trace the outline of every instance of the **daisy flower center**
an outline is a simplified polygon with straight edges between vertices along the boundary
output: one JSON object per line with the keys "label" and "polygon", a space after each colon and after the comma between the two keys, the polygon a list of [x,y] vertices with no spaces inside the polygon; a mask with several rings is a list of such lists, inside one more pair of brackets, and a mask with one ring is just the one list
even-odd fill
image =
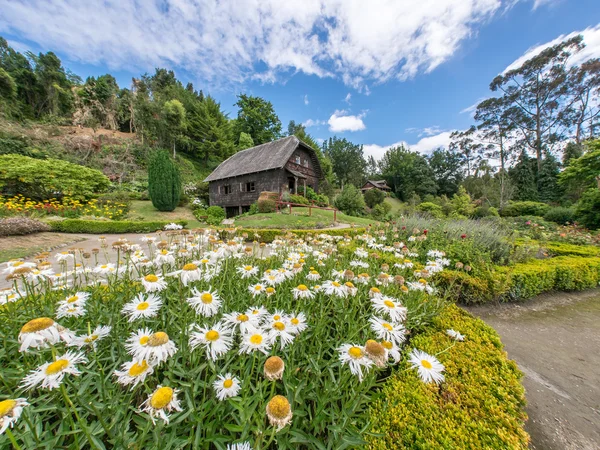
{"label": "daisy flower center", "polygon": [[250,343],[254,345],[259,345],[262,343],[263,339],[263,337],[259,334],[255,334],[250,337]]}
{"label": "daisy flower center", "polygon": [[128,373],[131,377],[135,377],[139,376],[144,373],[148,369],[148,365],[146,361],[144,359],[141,364],[137,363],[137,362],[132,365],[129,370]]}
{"label": "daisy flower center", "polygon": [[21,330],[22,333],[29,333],[41,331],[46,329],[54,325],[54,321],[49,318],[43,317],[41,318],[33,319],[24,325]]}
{"label": "daisy flower center", "polygon": [[245,322],[249,320],[249,317],[245,314],[241,314],[237,316],[236,320],[240,322]]}
{"label": "daisy flower center", "polygon": [[244,270],[249,271],[251,271],[253,268],[253,266],[246,266],[245,265]]}
{"label": "daisy flower center", "polygon": [[96,334],[89,336],[83,340],[87,343],[91,343],[98,339],[98,335],[94,335]]}
{"label": "daisy flower center", "polygon": [[220,333],[215,330],[211,330],[207,332],[205,336],[206,340],[209,341],[213,342],[219,339]]}
{"label": "daisy flower center", "polygon": [[109,268],[108,267],[108,265],[104,264],[106,265],[103,265],[99,266],[103,269]]}
{"label": "daisy flower center", "polygon": [[281,316],[279,315],[275,315],[273,318],[274,321],[277,321],[281,320]]}
{"label": "daisy flower center", "polygon": [[354,287],[353,283],[349,282],[346,282],[345,285],[347,287],[352,288]]}
{"label": "daisy flower center", "polygon": [[140,303],[139,303],[136,308],[138,310],[143,311],[149,308],[149,303],[145,301]]}
{"label": "daisy flower center", "polygon": [[377,287],[373,287],[369,290],[374,293],[379,293],[381,292],[380,289],[376,288]]}
{"label": "daisy flower center", "polygon": [[225,379],[223,383],[223,387],[227,389],[231,388],[233,384],[233,381],[230,379]]}
{"label": "daisy flower center", "polygon": [[277,395],[271,399],[268,404],[271,415],[278,419],[285,419],[289,415],[290,411],[290,405],[288,400],[284,397],[280,395]]}
{"label": "daisy flower center", "polygon": [[158,277],[155,275],[151,274],[144,277],[145,281],[149,282],[154,283],[158,281]]}
{"label": "daisy flower center", "polygon": [[166,407],[171,401],[173,397],[173,389],[169,387],[161,387],[155,391],[150,400],[150,406],[155,409],[162,409]]}
{"label": "daisy flower center", "polygon": [[198,269],[198,266],[192,263],[188,263],[183,266],[183,270],[186,271],[193,271]]}
{"label": "daisy flower center", "polygon": [[432,364],[427,360],[423,359],[422,361],[421,359],[421,364],[424,368],[428,369],[432,369]]}
{"label": "daisy flower center", "polygon": [[147,342],[149,346],[154,347],[166,344],[169,340],[169,336],[164,332],[156,332],[149,337],[148,342]]}
{"label": "daisy flower center", "polygon": [[382,324],[383,328],[384,328],[389,331],[393,331],[393,327],[388,323],[384,323]]}
{"label": "daisy flower center", "polygon": [[385,300],[384,303],[384,305],[391,309],[395,308],[395,304],[391,301],[389,300]]}
{"label": "daisy flower center", "polygon": [[278,321],[276,322],[274,322],[273,327],[274,328],[280,331],[282,331],[285,329],[285,325],[282,322]]}
{"label": "daisy flower center", "polygon": [[203,304],[208,304],[212,303],[213,299],[213,295],[212,294],[207,292],[208,293],[203,293],[200,298]]}
{"label": "daisy flower center", "polygon": [[142,336],[139,341],[140,344],[142,345],[146,345],[148,342],[150,338],[149,336]]}
{"label": "daisy flower center", "polygon": [[70,362],[66,359],[61,359],[52,363],[47,367],[45,371],[46,375],[55,375],[60,372],[67,368]]}
{"label": "daisy flower center", "polygon": [[260,285],[256,285],[254,288],[255,291],[258,291],[262,290],[262,286]]}
{"label": "daisy flower center", "polygon": [[252,314],[255,315],[259,314],[260,312],[260,311],[255,309],[255,310],[252,311]]}
{"label": "daisy flower center", "polygon": [[76,302],[79,298],[79,297],[75,295],[73,296],[72,296],[67,299],[67,303],[72,303]]}
{"label": "daisy flower center", "polygon": [[266,292],[269,293],[274,293],[275,291],[275,289],[271,287],[267,287],[269,288],[266,288]]}
{"label": "daisy flower center", "polygon": [[163,249],[162,251],[161,249],[161,254],[163,255],[167,255],[168,253],[169,252],[165,249]]}
{"label": "daisy flower center", "polygon": [[428,284],[427,283],[427,281],[425,279],[421,278],[420,280],[419,278],[419,283],[423,284],[424,285]]}
{"label": "daisy flower center", "polygon": [[18,267],[24,264],[24,262],[20,261],[16,262],[11,265],[14,267]]}
{"label": "daisy flower center", "polygon": [[300,321],[299,320],[298,318],[293,318],[292,317],[291,322],[294,325],[298,325]]}
{"label": "daisy flower center", "polygon": [[307,291],[308,289],[306,285],[302,284],[298,286],[297,289],[301,291]]}
{"label": "daisy flower center", "polygon": [[331,284],[336,287],[340,287],[341,285],[341,284],[335,281]]}
{"label": "daisy flower center", "polygon": [[0,401],[0,418],[2,418],[10,414],[17,404],[17,402],[16,401],[11,399],[6,399],[8,400]]}
{"label": "daisy flower center", "polygon": [[266,371],[273,373],[278,372],[278,371],[283,369],[284,363],[282,359],[276,356],[273,356],[268,358],[264,366]]}
{"label": "daisy flower center", "polygon": [[381,345],[388,350],[391,350],[393,346],[392,342],[383,340],[381,343]]}
{"label": "daisy flower center", "polygon": [[206,264],[210,261],[207,259],[202,259],[201,262],[202,264]]}
{"label": "daisy flower center", "polygon": [[354,346],[348,350],[348,353],[352,358],[357,359],[362,357],[363,355],[362,349],[358,347]]}

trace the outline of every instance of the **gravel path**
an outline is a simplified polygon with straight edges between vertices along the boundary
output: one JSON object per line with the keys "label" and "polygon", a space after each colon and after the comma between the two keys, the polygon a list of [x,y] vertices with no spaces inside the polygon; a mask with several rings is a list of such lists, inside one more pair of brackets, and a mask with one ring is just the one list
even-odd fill
{"label": "gravel path", "polygon": [[516,361],[525,376],[523,382],[528,403],[527,410],[529,417],[526,427],[531,436],[532,443],[531,448],[538,450],[600,450],[600,289],[579,293],[564,293],[541,296],[526,303],[494,305],[464,308],[482,319],[498,331],[510,358]]}

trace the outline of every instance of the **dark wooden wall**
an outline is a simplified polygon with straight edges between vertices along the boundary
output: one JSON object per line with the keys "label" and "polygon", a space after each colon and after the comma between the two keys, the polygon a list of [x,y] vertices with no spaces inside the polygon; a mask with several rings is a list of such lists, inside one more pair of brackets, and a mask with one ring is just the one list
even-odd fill
{"label": "dark wooden wall", "polygon": [[[318,177],[316,173],[313,160],[309,152],[301,147],[298,147],[294,152],[294,153],[288,161],[285,167],[297,172],[301,173],[307,177],[306,181],[306,185],[311,187],[316,191],[318,191]],[[299,178],[298,183],[298,193],[303,194],[301,187],[303,187],[303,182]],[[300,157],[300,164],[296,164],[296,156]],[[308,167],[304,165],[307,160]]]}
{"label": "dark wooden wall", "polygon": [[[265,191],[276,192],[280,192],[283,185],[287,185],[287,177],[284,170],[280,169],[254,173],[210,182],[209,187],[209,198],[211,206],[220,206],[224,207],[235,206],[248,206],[257,201],[261,192]],[[255,182],[255,192],[247,192],[242,190],[247,182]],[[230,194],[225,194],[225,185],[231,185],[232,191]]]}

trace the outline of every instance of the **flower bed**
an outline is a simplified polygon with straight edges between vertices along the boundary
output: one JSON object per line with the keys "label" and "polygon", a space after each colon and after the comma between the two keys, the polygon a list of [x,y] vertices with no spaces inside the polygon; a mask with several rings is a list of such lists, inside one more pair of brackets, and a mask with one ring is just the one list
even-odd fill
{"label": "flower bed", "polygon": [[100,203],[94,199],[87,202],[83,202],[69,197],[63,197],[60,201],[56,199],[50,199],[43,201],[35,201],[20,195],[10,198],[6,198],[0,195],[0,216],[25,215],[46,216],[56,216],[72,218],[78,217],[83,215],[100,217],[117,220],[125,216],[128,210],[128,206],[126,203],[107,201]]}
{"label": "flower bed", "polygon": [[[393,255],[398,249],[384,233],[351,237],[319,235],[308,240],[290,237],[264,245],[246,245],[243,238],[224,240],[213,229],[195,233],[186,230],[165,232],[163,241],[144,236],[137,242],[100,240],[98,250],[90,253],[58,253],[62,273],[56,275],[43,264],[10,262],[5,270],[20,288],[0,294],[0,334],[3,344],[0,353],[3,384],[1,418],[14,427],[0,437],[0,447],[9,445],[9,440],[23,448],[167,448],[200,447],[224,449],[231,444],[245,442],[255,449],[336,448],[363,446],[384,379],[397,372],[393,365],[410,356],[410,366],[403,361],[400,374],[419,374],[424,392],[439,393],[471,381],[461,371],[462,364],[471,364],[449,352],[438,355],[446,370],[435,357],[440,348],[430,344],[431,324],[445,305],[427,279],[450,263],[441,251],[412,252],[414,265],[388,266],[372,253]],[[456,342],[457,355],[464,344],[470,350],[499,351],[497,339],[491,345],[456,317],[456,328],[466,334],[465,342]],[[415,411],[438,408],[439,398],[433,395],[414,405]],[[497,402],[506,394],[511,410],[521,408],[512,401],[513,392],[498,389],[489,401]],[[119,252],[114,261],[105,261],[102,248],[110,245]],[[467,404],[460,414],[471,414]],[[443,323],[454,328],[447,315]],[[506,427],[506,433],[523,433]]]}
{"label": "flower bed", "polygon": [[[174,222],[164,221],[143,222],[121,221],[100,221],[72,219],[68,219],[60,221],[53,221],[49,223],[53,231],[69,233],[111,234],[130,233],[148,233],[161,230],[166,226]],[[175,223],[184,227],[187,225],[187,221],[176,221]]]}

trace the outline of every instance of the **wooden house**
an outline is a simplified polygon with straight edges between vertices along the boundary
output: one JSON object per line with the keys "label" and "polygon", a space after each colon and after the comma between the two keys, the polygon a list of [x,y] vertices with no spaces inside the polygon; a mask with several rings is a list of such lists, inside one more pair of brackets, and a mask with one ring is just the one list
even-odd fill
{"label": "wooden house", "polygon": [[378,189],[385,192],[391,192],[391,189],[387,184],[385,180],[373,181],[374,180],[369,180],[362,186],[361,190],[363,193],[371,189]]}
{"label": "wooden house", "polygon": [[215,205],[224,207],[228,218],[247,211],[252,203],[256,202],[261,192],[266,191],[279,193],[306,194],[306,188],[310,187],[317,191],[322,172],[317,155],[314,149],[294,136],[291,136],[260,145],[238,152],[220,164],[205,180],[209,185],[209,201],[211,206]]}

